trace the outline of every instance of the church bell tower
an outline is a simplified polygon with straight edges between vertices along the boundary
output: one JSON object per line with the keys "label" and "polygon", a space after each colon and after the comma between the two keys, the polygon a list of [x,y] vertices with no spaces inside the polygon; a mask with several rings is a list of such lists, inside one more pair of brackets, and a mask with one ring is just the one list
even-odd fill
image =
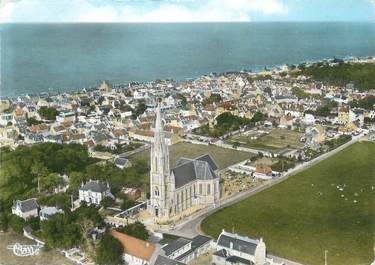
{"label": "church bell tower", "polygon": [[169,218],[170,210],[171,206],[170,203],[170,177],[169,156],[169,152],[168,147],[165,141],[165,138],[159,102],[156,111],[156,118],[154,130],[154,137],[153,141],[151,145],[150,163],[151,167],[150,172],[150,210],[152,215],[157,219],[164,219]]}

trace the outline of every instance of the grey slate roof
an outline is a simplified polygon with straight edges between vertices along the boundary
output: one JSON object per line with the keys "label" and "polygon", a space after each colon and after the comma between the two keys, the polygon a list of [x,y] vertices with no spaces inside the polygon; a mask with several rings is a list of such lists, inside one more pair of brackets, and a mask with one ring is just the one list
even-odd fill
{"label": "grey slate roof", "polygon": [[201,235],[199,235],[191,239],[192,244],[191,245],[191,249],[184,253],[175,259],[180,260],[189,255],[197,249],[201,247],[212,240],[210,237],[208,237]]}
{"label": "grey slate roof", "polygon": [[185,158],[181,158],[177,163],[176,167],[171,170],[175,178],[175,187],[178,188],[183,186],[192,181],[197,179],[206,180],[217,178],[215,171],[217,168],[217,166],[209,155],[206,155],[193,160]]}
{"label": "grey slate roof", "polygon": [[117,157],[116,159],[115,157],[114,163],[117,165],[124,166],[128,160],[125,158]]}
{"label": "grey slate roof", "polygon": [[206,154],[197,158],[196,159],[196,160],[205,161],[209,164],[212,170],[216,171],[218,168],[217,164],[216,163],[213,159],[209,154]]}
{"label": "grey slate roof", "polygon": [[231,248],[235,250],[253,255],[254,255],[256,247],[257,247],[257,241],[247,238],[234,235],[227,233],[222,233],[219,237],[217,244],[220,246],[230,249]]}
{"label": "grey slate roof", "polygon": [[165,255],[169,256],[170,255],[174,253],[176,251],[188,244],[192,241],[184,238],[178,238],[162,248],[165,252]]}
{"label": "grey slate roof", "polygon": [[17,205],[19,206],[21,211],[24,212],[26,212],[34,210],[38,208],[39,207],[37,203],[36,199],[33,198],[22,201],[17,201],[16,204]]}
{"label": "grey slate roof", "polygon": [[227,257],[227,251],[224,249],[220,249],[222,250],[217,251],[214,253],[213,254],[213,255],[225,258]]}
{"label": "grey slate roof", "polygon": [[102,182],[96,181],[90,181],[88,182],[80,188],[80,190],[87,191],[89,190],[95,192],[104,192],[108,189],[107,184]]}
{"label": "grey slate roof", "polygon": [[180,262],[163,256],[159,255],[156,260],[155,259],[154,265],[185,265],[185,263]]}

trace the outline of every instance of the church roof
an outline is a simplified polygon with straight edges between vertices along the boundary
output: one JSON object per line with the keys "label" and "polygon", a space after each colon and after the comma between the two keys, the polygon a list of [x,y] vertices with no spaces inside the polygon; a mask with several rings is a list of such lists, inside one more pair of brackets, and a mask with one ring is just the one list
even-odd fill
{"label": "church roof", "polygon": [[201,156],[197,158],[196,159],[196,160],[205,161],[210,165],[211,169],[213,169],[215,172],[218,168],[218,167],[214,160],[213,159],[209,154],[206,154]]}
{"label": "church roof", "polygon": [[183,186],[192,181],[197,179],[206,180],[217,178],[215,171],[218,168],[216,164],[213,160],[208,154],[193,160],[192,159],[182,158],[177,162],[177,166],[171,170],[175,179],[175,187],[178,188]]}

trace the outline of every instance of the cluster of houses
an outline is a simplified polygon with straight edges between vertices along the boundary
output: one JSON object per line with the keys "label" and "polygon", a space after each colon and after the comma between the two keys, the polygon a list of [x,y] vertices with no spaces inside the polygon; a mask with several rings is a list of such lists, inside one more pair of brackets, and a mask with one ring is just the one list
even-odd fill
{"label": "cluster of houses", "polygon": [[[91,155],[96,155],[98,146],[111,150],[138,140],[147,144],[153,141],[155,135],[152,129],[158,99],[160,99],[159,107],[163,110],[163,126],[165,141],[169,145],[188,140],[213,143],[218,139],[194,135],[193,130],[205,125],[213,126],[218,115],[227,112],[237,116],[251,119],[257,113],[264,113],[266,118],[262,125],[281,128],[298,129],[304,131],[303,141],[308,148],[316,149],[327,140],[343,134],[356,134],[364,128],[366,118],[375,120],[375,109],[352,108],[350,102],[362,99],[370,95],[375,95],[375,91],[359,92],[350,84],[344,87],[329,86],[302,76],[294,77],[289,74],[289,69],[275,69],[261,73],[241,72],[206,75],[196,79],[179,82],[168,80],[159,80],[147,83],[131,83],[127,85],[111,85],[105,81],[96,89],[53,95],[22,96],[15,98],[3,98],[0,102],[0,147],[7,146],[14,148],[20,145],[31,145],[46,142],[59,143],[73,143],[86,145]],[[216,241],[201,235],[191,238],[179,238],[165,245],[147,242],[113,230],[112,235],[118,239],[124,247],[124,259],[128,264],[143,265],[176,265],[185,264],[204,255],[212,254],[212,262],[217,265],[245,264],[250,265],[280,264],[267,255],[265,242],[261,239],[254,239],[223,231]],[[79,187],[79,202],[98,205],[107,197],[114,199],[109,183],[89,179]],[[46,220],[53,215],[64,211],[55,207],[40,207],[35,198],[14,202],[12,213],[24,219],[35,217]],[[262,179],[268,179],[280,174],[268,166],[259,165],[251,169],[255,176]],[[337,102],[337,107],[331,108],[329,116],[321,116],[314,114],[327,100]],[[125,157],[112,155],[114,165],[124,170],[132,164]],[[134,201],[141,197],[139,189],[125,188],[121,191]],[[41,108],[58,110],[56,118],[48,121],[41,113]],[[233,171],[243,172],[250,168],[244,163],[231,167]],[[305,155],[296,150],[287,155],[299,157]],[[303,91],[304,97],[297,96],[295,92],[296,88]],[[58,187],[56,192],[64,192],[65,187]]]}
{"label": "cluster of houses", "polygon": [[[206,125],[213,125],[217,116],[226,111],[241,117],[252,118],[255,113],[260,112],[266,114],[267,119],[265,123],[284,128],[304,127],[308,137],[315,141],[314,136],[318,133],[318,142],[322,139],[322,128],[315,128],[315,124],[334,124],[338,126],[338,133],[352,133],[363,127],[365,118],[375,119],[375,111],[350,107],[350,101],[362,99],[369,95],[373,95],[375,91],[360,92],[354,88],[352,84],[342,87],[326,85],[303,76],[293,77],[282,69],[275,70],[260,73],[242,72],[206,75],[196,79],[180,82],[169,80],[162,80],[146,83],[131,83],[127,85],[111,85],[105,81],[96,89],[53,95],[22,96],[15,98],[3,98],[0,102],[0,146],[13,146],[45,142],[66,143],[77,143],[85,145],[92,151],[98,145],[114,149],[120,144],[128,143],[132,140],[151,142],[153,137],[151,126],[155,114],[156,98],[162,98],[161,107],[164,113],[166,137],[169,145],[180,141],[194,129]],[[336,101],[338,106],[331,110],[331,115],[324,117],[311,114],[322,106],[324,100]],[[43,108],[54,108],[59,112],[55,120],[49,121],[41,117],[39,109]],[[294,92],[296,87],[306,95],[302,99]],[[211,95],[220,95],[220,101],[209,101]],[[138,112],[140,104],[144,104],[144,112]],[[30,123],[30,118],[39,122]],[[256,78],[260,76],[273,78]]]}
{"label": "cluster of houses", "polygon": [[253,239],[233,233],[228,232],[223,230],[216,241],[209,237],[201,235],[196,236],[193,238],[187,238],[179,237],[167,244],[155,244],[135,238],[125,234],[112,230],[111,234],[120,241],[124,248],[124,252],[123,257],[127,264],[142,265],[183,265],[203,257],[207,257],[209,263],[217,265],[281,265],[285,263],[275,260],[267,255],[266,246],[262,238],[258,239]]}

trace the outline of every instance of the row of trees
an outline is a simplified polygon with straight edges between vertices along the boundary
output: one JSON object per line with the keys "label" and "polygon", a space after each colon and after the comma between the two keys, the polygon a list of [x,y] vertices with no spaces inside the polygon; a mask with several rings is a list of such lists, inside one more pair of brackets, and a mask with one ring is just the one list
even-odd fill
{"label": "row of trees", "polygon": [[302,67],[299,72],[295,72],[294,76],[301,75],[311,76],[313,79],[325,82],[333,85],[344,86],[350,83],[353,83],[355,87],[362,91],[366,91],[375,88],[375,64],[360,64],[340,63],[336,65],[332,66],[325,64],[321,63],[308,67]]}
{"label": "row of trees", "polygon": [[236,116],[229,112],[225,112],[216,117],[216,122],[215,127],[211,128],[207,125],[201,127],[194,130],[194,133],[207,136],[215,137],[219,137],[224,135],[232,131],[235,131],[239,129],[244,126],[254,126],[256,122],[264,121],[265,115],[260,112],[256,112],[252,118],[250,119],[243,117]]}
{"label": "row of trees", "polygon": [[31,147],[21,146],[13,151],[4,148],[1,150],[0,163],[0,201],[10,206],[13,200],[22,199],[33,196],[39,191],[51,192],[55,186],[61,183],[63,179],[57,174],[69,174],[73,172],[80,172],[84,171],[86,167],[96,161],[88,156],[87,149],[83,146],[74,144],[66,145],[62,145],[49,143],[39,144]]}

